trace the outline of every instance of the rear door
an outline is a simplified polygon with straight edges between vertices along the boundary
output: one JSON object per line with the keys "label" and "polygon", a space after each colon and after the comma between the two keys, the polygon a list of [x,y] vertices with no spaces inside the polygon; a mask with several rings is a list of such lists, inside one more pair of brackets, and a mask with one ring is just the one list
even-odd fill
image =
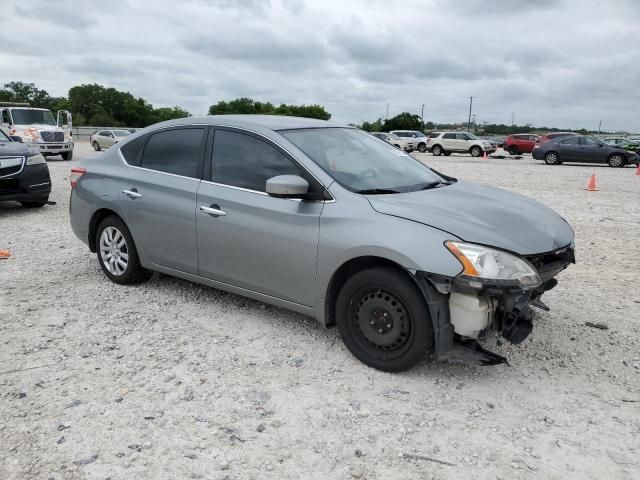
{"label": "rear door", "polygon": [[[230,128],[216,128],[213,138],[212,155],[206,155],[210,181],[203,181],[197,193],[196,226],[200,276],[306,306],[312,306],[315,298],[315,278],[320,215],[325,203],[271,197],[265,193],[266,180],[274,176],[290,174],[303,176],[314,190],[320,185],[291,157],[279,147],[263,137],[246,131]],[[215,208],[222,213],[217,216],[201,209]]]}
{"label": "rear door", "polygon": [[452,151],[457,151],[457,146],[456,133],[445,133],[442,137],[442,142],[445,150]]}
{"label": "rear door", "polygon": [[566,137],[558,141],[556,145],[559,154],[562,161],[567,161],[572,162],[581,161],[581,155],[579,143],[579,137],[575,136],[570,137]]}
{"label": "rear door", "polygon": [[[126,178],[121,181],[120,201],[123,207],[127,222],[136,244],[153,263],[183,272],[197,274],[197,257],[195,233],[195,207],[196,193],[201,179],[205,140],[207,130],[200,126],[163,129],[146,137],[141,151],[128,162],[132,164],[127,170]],[[126,143],[121,150],[124,151],[131,145]]]}

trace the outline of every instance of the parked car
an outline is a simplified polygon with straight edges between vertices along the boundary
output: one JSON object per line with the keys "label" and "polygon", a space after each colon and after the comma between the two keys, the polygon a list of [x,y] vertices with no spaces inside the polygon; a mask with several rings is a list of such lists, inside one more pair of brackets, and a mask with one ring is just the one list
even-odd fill
{"label": "parked car", "polygon": [[413,139],[401,137],[392,133],[382,132],[372,132],[371,134],[378,138],[383,140],[397,148],[405,151],[410,152],[414,150],[414,146]]}
{"label": "parked car", "polygon": [[427,143],[428,137],[423,133],[419,131],[403,130],[394,130],[389,132],[403,138],[410,139],[413,143],[413,148],[424,154],[427,150]]}
{"label": "parked car", "polygon": [[628,164],[638,164],[640,158],[636,153],[628,151],[623,148],[609,145],[595,138],[584,136],[570,136],[549,141],[541,145],[537,143],[532,153],[534,159],[543,160],[549,165],[559,165],[565,162],[596,163],[606,163],[613,167],[622,167]]}
{"label": "parked car", "polygon": [[51,190],[51,180],[47,163],[44,156],[36,150],[19,141],[14,141],[0,129],[0,201],[18,201],[25,208],[38,208],[44,206],[48,201]]}
{"label": "parked car", "polygon": [[553,132],[555,133],[551,133],[544,135],[540,136],[536,143],[540,145],[542,145],[547,142],[555,139],[564,138],[572,136],[577,136],[577,134],[573,132]]}
{"label": "parked car", "polygon": [[[557,283],[553,278],[574,260],[574,230],[555,211],[525,196],[443,175],[361,130],[321,120],[282,116],[226,115],[173,120],[148,127],[117,144],[99,158],[89,158],[71,172],[70,220],[73,231],[95,254],[104,274],[116,284],[130,284],[144,281],[157,271],[280,306],[315,318],[323,325],[336,325],[347,348],[365,364],[386,371],[408,370],[428,354],[438,355],[454,348],[454,342],[483,362],[498,363],[506,359],[483,349],[477,341],[493,330],[515,344],[521,342],[532,331],[530,304],[539,305],[540,296]],[[229,324],[228,333],[232,336],[235,326]]]}
{"label": "parked car", "polygon": [[601,139],[606,143],[610,145],[619,147],[627,150],[636,151],[640,150],[640,141],[636,141],[623,137],[608,137]]}
{"label": "parked car", "polygon": [[484,152],[490,154],[495,152],[497,148],[494,144],[486,140],[479,139],[474,135],[468,132],[440,132],[429,135],[427,144],[427,148],[433,155],[438,156],[442,154],[449,155],[452,153],[469,153],[474,157],[482,156]]}
{"label": "parked car", "polygon": [[92,134],[89,139],[90,144],[92,145],[95,151],[99,151],[102,149],[106,149],[110,147],[127,136],[131,135],[132,131],[121,129],[123,130],[103,130],[97,131]]}
{"label": "parked car", "polygon": [[503,148],[512,155],[519,155],[523,153],[531,153],[536,143],[540,138],[538,135],[530,134],[514,134],[508,136],[504,142]]}

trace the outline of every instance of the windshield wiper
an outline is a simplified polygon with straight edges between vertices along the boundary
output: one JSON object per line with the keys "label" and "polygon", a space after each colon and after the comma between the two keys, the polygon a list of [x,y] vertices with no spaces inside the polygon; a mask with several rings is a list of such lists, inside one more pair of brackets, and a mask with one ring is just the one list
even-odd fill
{"label": "windshield wiper", "polygon": [[430,182],[424,185],[421,189],[422,190],[426,190],[443,186],[449,185],[453,182],[438,180],[438,181]]}
{"label": "windshield wiper", "polygon": [[370,189],[356,190],[355,193],[364,194],[369,194],[373,195],[378,194],[395,194],[400,193],[399,191],[391,189],[375,188]]}

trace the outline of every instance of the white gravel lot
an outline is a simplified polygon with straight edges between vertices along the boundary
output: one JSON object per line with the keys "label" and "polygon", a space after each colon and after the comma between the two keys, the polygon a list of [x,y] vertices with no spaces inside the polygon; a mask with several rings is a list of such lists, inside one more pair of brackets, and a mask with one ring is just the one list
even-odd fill
{"label": "white gravel lot", "polygon": [[[417,156],[447,174],[528,194],[553,207],[570,221],[577,233],[577,264],[561,274],[559,286],[544,297],[552,312],[541,315],[531,337],[519,346],[499,345],[494,349],[509,358],[511,366],[477,367],[442,360],[423,364],[404,374],[387,374],[363,366],[345,350],[335,329],[327,330],[308,318],[230,294],[161,275],[138,287],[124,287],[110,283],[100,270],[96,258],[72,233],[68,222],[69,169],[92,153],[83,141],[73,162],[50,160],[56,205],[28,211],[12,203],[0,203],[0,248],[10,248],[13,258],[0,261],[0,479],[432,479],[640,479],[640,261],[637,247],[640,236],[640,179],[631,168],[618,169],[596,166],[545,166],[527,157],[521,160],[473,159],[467,156]],[[600,192],[588,192],[583,189],[591,172],[598,174]],[[607,324],[608,330],[589,328],[585,321]]]}

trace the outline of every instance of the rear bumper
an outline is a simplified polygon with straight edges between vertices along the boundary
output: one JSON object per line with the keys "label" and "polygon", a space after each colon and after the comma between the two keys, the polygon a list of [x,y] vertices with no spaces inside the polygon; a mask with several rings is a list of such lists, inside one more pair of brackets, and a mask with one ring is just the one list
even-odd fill
{"label": "rear bumper", "polygon": [[40,164],[36,165],[28,165],[18,174],[8,177],[0,178],[0,201],[26,201],[46,199],[51,194],[52,186],[49,171],[46,164]]}

